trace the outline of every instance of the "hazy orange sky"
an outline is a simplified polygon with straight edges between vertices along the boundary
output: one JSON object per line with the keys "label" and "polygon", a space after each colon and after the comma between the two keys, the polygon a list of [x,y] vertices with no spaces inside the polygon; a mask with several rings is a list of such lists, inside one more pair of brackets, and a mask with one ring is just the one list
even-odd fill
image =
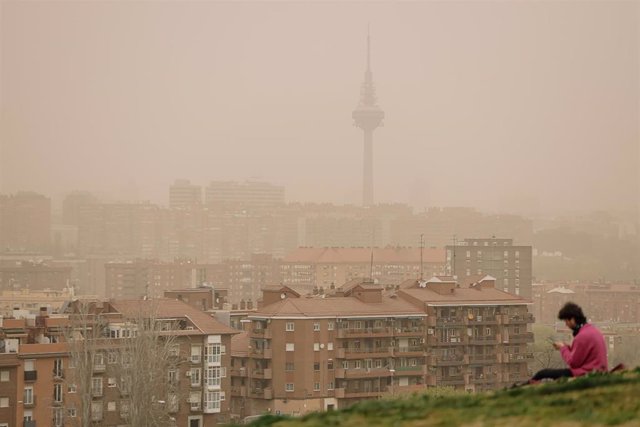
{"label": "hazy orange sky", "polygon": [[287,200],[361,203],[362,133],[352,125],[351,112],[356,105],[365,65],[366,23],[372,25],[372,64],[380,105],[386,113],[385,125],[374,134],[375,199],[379,202],[407,202],[416,205],[468,205],[490,210],[558,211],[636,207],[640,197],[639,114],[639,7],[637,2],[382,2],[378,3],[158,1],[2,1],[0,6],[0,138],[0,193],[31,189],[56,197],[75,189],[97,191],[124,198],[136,195],[166,205],[168,185],[177,177],[205,185],[211,180],[255,178],[287,186]]}

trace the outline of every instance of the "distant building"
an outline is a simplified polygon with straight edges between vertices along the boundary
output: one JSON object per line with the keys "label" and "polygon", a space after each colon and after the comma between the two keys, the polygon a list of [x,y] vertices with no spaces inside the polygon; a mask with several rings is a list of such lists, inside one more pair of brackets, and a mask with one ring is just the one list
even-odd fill
{"label": "distant building", "polygon": [[489,275],[496,278],[496,287],[510,293],[528,298],[532,296],[532,246],[518,246],[513,244],[513,239],[485,238],[469,238],[452,245],[446,246],[447,268],[449,274],[458,277],[460,281],[464,281],[466,277]]}
{"label": "distant building", "polygon": [[47,253],[50,249],[51,243],[51,202],[49,198],[33,192],[20,192],[13,195],[0,195],[0,253],[23,252]]}
{"label": "distant building", "polygon": [[469,391],[498,389],[529,377],[528,362],[532,360],[530,324],[534,321],[527,309],[528,301],[494,288],[495,281],[487,276],[465,287],[444,278],[435,277],[425,281],[409,280],[404,282],[396,292],[387,295],[382,287],[365,282],[353,283],[336,288],[335,294],[307,299],[285,285],[265,288],[262,307],[249,315],[250,329],[232,340],[231,415],[239,418],[268,412],[298,415],[307,412],[343,408],[363,400],[414,392],[431,387],[446,386]]}
{"label": "distant building", "polygon": [[192,184],[189,180],[177,180],[169,187],[169,208],[189,208],[200,205],[202,202],[202,189],[200,186]]}
{"label": "distant building", "polygon": [[284,205],[285,201],[285,191],[284,187],[264,182],[250,181],[241,182],[227,181],[212,181],[205,190],[205,203],[213,208],[246,209],[251,210],[258,209],[271,208]]}
{"label": "distant building", "polygon": [[48,312],[58,312],[64,307],[66,302],[74,299],[74,294],[72,288],[65,288],[61,290],[34,290],[24,289],[19,291],[15,291],[7,289],[0,291],[0,315],[4,317],[10,317],[15,309],[34,314],[38,314],[44,306]]}
{"label": "distant building", "polygon": [[130,298],[139,298],[144,296],[155,297],[162,296],[164,292],[174,289],[180,289],[195,286],[196,265],[188,261],[164,262],[153,260],[135,260],[124,262],[110,262],[105,264],[106,290],[107,298],[125,299]]}
{"label": "distant building", "polygon": [[328,292],[330,288],[357,278],[370,278],[383,285],[396,285],[406,280],[420,278],[422,267],[422,277],[428,277],[445,273],[445,249],[424,248],[421,255],[421,249],[413,247],[359,248],[331,248],[298,248],[286,256],[282,262],[282,283],[302,293],[306,293],[312,291],[314,287],[321,288]]}
{"label": "distant building", "polygon": [[80,223],[80,212],[83,206],[97,204],[99,199],[89,192],[72,192],[64,198],[62,206],[62,221],[64,225],[69,225],[78,226]]}
{"label": "distant building", "polygon": [[0,289],[16,291],[30,290],[34,291],[48,289],[61,291],[70,285],[71,271],[71,267],[53,265],[53,262],[36,262],[22,261],[12,265],[4,265],[0,266]]}

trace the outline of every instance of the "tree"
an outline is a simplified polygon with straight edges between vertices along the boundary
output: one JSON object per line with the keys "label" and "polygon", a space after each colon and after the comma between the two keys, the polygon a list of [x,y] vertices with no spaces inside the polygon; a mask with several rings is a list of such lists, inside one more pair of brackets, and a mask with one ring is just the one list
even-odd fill
{"label": "tree", "polygon": [[[180,352],[175,331],[179,327],[174,320],[159,319],[157,315],[157,303],[151,300],[142,300],[131,304],[123,303],[121,312],[113,310],[109,303],[76,301],[72,304],[68,327],[65,333],[66,340],[69,344],[70,372],[68,383],[76,389],[78,415],[76,425],[88,427],[102,420],[103,402],[93,398],[103,396],[104,392],[112,394],[117,393],[120,406],[120,416],[126,419],[128,424],[138,427],[165,426],[176,425],[170,414],[176,410],[180,396],[178,387]],[[104,388],[102,372],[108,379],[108,388]]]}

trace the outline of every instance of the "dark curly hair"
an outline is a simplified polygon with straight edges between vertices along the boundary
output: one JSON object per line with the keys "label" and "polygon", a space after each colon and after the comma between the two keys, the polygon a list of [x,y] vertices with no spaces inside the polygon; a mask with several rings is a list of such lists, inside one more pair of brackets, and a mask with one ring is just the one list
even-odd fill
{"label": "dark curly hair", "polygon": [[583,312],[581,307],[576,304],[572,302],[567,302],[560,310],[558,314],[558,319],[562,320],[566,320],[575,319],[577,324],[584,324],[588,322]]}

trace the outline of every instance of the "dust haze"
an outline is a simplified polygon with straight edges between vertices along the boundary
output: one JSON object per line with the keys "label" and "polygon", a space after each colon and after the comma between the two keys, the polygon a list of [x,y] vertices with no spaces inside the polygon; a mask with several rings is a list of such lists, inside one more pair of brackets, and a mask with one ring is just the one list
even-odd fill
{"label": "dust haze", "polygon": [[388,2],[373,3],[205,2],[127,2],[1,1],[1,193],[30,189],[59,199],[70,190],[88,190],[124,200],[147,200],[166,205],[168,185],[176,178],[186,178],[202,186],[213,180],[257,179],[285,186],[287,201],[319,201],[360,204],[362,180],[362,132],[352,125],[351,111],[356,107],[365,69],[367,26],[371,32],[372,70],[380,107],[385,111],[384,125],[374,133],[375,202],[405,202],[417,207],[463,205],[495,211],[528,213],[636,209],[639,197],[638,102],[638,4],[634,2]]}

